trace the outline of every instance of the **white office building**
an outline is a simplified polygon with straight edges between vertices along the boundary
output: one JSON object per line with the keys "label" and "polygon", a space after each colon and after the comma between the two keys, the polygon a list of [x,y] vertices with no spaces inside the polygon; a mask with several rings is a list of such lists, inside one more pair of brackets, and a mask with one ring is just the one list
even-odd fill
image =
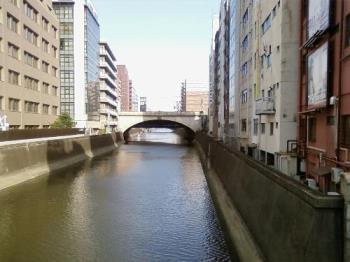
{"label": "white office building", "polygon": [[95,10],[91,1],[87,0],[53,0],[53,6],[60,23],[60,58],[61,106],[61,113],[66,112],[76,121],[77,127],[84,128],[94,128],[98,129],[100,127],[99,100],[99,63],[100,59],[99,55],[100,29],[97,15]]}

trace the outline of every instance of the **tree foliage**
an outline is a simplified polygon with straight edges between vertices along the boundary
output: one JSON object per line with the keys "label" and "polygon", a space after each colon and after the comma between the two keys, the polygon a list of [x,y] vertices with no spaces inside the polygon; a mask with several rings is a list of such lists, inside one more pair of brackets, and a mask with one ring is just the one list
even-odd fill
{"label": "tree foliage", "polygon": [[75,123],[68,113],[63,113],[63,114],[59,116],[55,122],[51,125],[51,128],[71,128],[75,127]]}

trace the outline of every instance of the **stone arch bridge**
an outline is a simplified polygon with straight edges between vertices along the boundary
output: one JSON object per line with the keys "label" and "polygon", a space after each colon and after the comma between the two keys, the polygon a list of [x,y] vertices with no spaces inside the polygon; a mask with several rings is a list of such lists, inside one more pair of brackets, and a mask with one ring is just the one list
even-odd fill
{"label": "stone arch bridge", "polygon": [[133,128],[171,128],[169,129],[183,128],[190,134],[194,135],[195,132],[201,130],[205,127],[207,116],[203,114],[195,112],[168,112],[159,111],[155,112],[119,112],[119,130],[124,134],[124,138],[128,136],[128,132]]}

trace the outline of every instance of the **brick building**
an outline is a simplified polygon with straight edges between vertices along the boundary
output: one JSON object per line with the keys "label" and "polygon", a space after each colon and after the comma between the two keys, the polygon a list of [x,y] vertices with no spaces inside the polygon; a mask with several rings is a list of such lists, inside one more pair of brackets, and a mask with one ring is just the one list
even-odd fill
{"label": "brick building", "polygon": [[338,178],[341,170],[350,170],[350,157],[349,153],[350,145],[350,88],[349,84],[350,74],[350,2],[343,0],[336,1],[326,0],[303,0],[301,10],[302,16],[300,42],[300,80],[298,126],[298,144],[299,172],[306,175],[307,181],[325,193],[339,190]]}

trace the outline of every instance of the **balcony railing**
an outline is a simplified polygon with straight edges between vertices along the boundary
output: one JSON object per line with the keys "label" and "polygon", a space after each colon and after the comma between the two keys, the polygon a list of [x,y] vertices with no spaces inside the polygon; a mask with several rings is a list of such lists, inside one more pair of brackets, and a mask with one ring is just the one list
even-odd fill
{"label": "balcony railing", "polygon": [[275,103],[274,98],[270,97],[265,97],[256,101],[256,115],[266,115],[275,114]]}

